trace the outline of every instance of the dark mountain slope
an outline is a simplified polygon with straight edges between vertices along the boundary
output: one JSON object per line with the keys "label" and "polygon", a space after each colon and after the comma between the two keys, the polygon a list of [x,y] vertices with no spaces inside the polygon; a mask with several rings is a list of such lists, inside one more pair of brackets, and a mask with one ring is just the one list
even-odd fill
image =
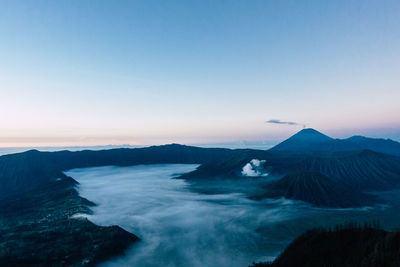
{"label": "dark mountain slope", "polygon": [[400,266],[400,233],[381,230],[368,227],[361,228],[361,227],[338,227],[334,231],[324,230],[311,230],[302,235],[292,242],[280,256],[272,263],[257,263],[252,265],[252,267],[290,267],[294,266],[303,267],[319,266],[342,267],[351,267],[355,266],[362,267],[396,267]]}
{"label": "dark mountain slope", "polygon": [[346,207],[358,207],[372,205],[378,201],[375,197],[352,190],[341,184],[330,179],[324,175],[316,172],[295,172],[287,175],[277,181],[273,182],[267,186],[267,193],[265,193],[263,197],[282,197],[304,201],[316,206],[335,207],[343,208]]}
{"label": "dark mountain slope", "polygon": [[362,151],[325,153],[313,155],[307,155],[296,162],[294,161],[288,168],[292,170],[310,171],[322,173],[334,180],[353,188],[363,190],[367,189],[378,190],[388,189],[394,186],[400,185],[400,158],[371,151],[366,150]]}
{"label": "dark mountain slope", "polygon": [[287,151],[322,151],[326,150],[330,151],[334,147],[329,147],[335,139],[329,137],[311,128],[307,128],[300,131],[281,143],[270,149],[270,150]]}
{"label": "dark mountain slope", "polygon": [[377,152],[398,156],[400,156],[400,143],[389,139],[370,138],[361,136],[355,136],[345,139],[333,139],[313,129],[304,129],[269,150],[274,151],[307,151],[311,152],[324,151],[328,152],[362,150],[368,149]]}
{"label": "dark mountain slope", "polygon": [[[358,149],[368,149],[374,151],[393,155],[400,156],[400,143],[392,140],[391,139],[371,138],[360,136],[354,136],[347,139],[342,140],[350,147],[350,146],[354,148],[358,147]],[[349,150],[351,149],[346,149]]]}

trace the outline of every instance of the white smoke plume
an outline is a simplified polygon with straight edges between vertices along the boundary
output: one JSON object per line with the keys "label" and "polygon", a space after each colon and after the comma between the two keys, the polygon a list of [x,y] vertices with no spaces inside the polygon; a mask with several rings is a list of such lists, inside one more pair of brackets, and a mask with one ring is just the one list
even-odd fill
{"label": "white smoke plume", "polygon": [[253,159],[243,167],[241,172],[243,176],[255,177],[258,176],[266,176],[269,174],[265,172],[264,173],[263,165],[266,161],[265,160]]}

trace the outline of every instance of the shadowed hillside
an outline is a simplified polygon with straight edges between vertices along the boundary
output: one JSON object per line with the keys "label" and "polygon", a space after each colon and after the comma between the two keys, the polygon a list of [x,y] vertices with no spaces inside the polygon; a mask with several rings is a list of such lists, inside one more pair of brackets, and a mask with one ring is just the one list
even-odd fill
{"label": "shadowed hillside", "polygon": [[86,219],[72,219],[73,214],[91,213],[90,207],[95,204],[79,196],[75,188],[76,182],[67,176],[59,180],[50,182],[40,188],[35,189],[19,196],[2,199],[0,206],[0,266],[20,266],[24,265],[37,266],[81,266],[92,265],[123,253],[131,244],[139,240],[137,236],[128,232],[117,226],[104,227],[96,225]]}
{"label": "shadowed hillside", "polygon": [[354,267],[352,266],[367,267],[373,266],[380,267],[395,267],[400,266],[400,233],[396,232],[390,232],[369,227],[357,227],[353,226],[349,227],[338,226],[333,230],[324,230],[318,229],[308,231],[293,241],[279,257],[273,263],[255,263],[251,267],[289,267],[296,266],[301,267],[320,266],[343,267]]}

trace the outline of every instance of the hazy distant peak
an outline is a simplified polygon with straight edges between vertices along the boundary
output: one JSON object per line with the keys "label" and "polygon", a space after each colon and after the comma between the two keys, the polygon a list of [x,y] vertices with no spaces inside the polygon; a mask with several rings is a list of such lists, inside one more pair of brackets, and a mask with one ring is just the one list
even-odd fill
{"label": "hazy distant peak", "polygon": [[300,131],[286,140],[275,146],[270,150],[291,151],[338,151],[363,150],[368,149],[377,152],[400,156],[400,143],[390,139],[372,138],[357,135],[346,139],[334,139],[319,132],[311,128],[307,128]]}
{"label": "hazy distant peak", "polygon": [[399,143],[389,138],[374,138],[368,137],[357,135],[354,136],[352,136],[344,140],[355,141],[373,141],[378,142],[383,141],[387,141],[395,143]]}
{"label": "hazy distant peak", "polygon": [[319,141],[317,142],[323,141],[327,141],[332,140],[332,138],[314,129],[310,128],[306,128],[298,132],[287,140],[306,141]]}
{"label": "hazy distant peak", "polygon": [[25,152],[27,153],[39,153],[40,151],[36,149],[31,149],[27,151]]}
{"label": "hazy distant peak", "polygon": [[350,141],[350,139],[354,140],[361,139],[366,139],[367,137],[359,135],[355,135],[348,138]]}

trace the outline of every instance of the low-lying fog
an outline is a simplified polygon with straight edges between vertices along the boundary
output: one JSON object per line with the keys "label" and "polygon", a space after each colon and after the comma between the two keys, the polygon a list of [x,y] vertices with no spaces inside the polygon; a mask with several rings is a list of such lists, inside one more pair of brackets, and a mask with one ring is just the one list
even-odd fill
{"label": "low-lying fog", "polygon": [[179,174],[194,170],[198,165],[167,164],[169,165],[144,165],[129,167],[100,167],[70,170],[66,174],[80,182],[79,193],[84,197],[98,204],[93,210],[95,214],[86,216],[97,225],[118,225],[143,239],[127,251],[126,255],[105,263],[108,266],[128,265],[133,266],[246,266],[255,261],[270,260],[277,256],[293,238],[309,228],[324,225],[331,225],[350,220],[372,220],[378,218],[385,221],[385,216],[392,220],[383,208],[344,209],[329,209],[313,208],[300,202],[283,199],[256,201],[250,200],[240,193],[229,192],[214,194],[205,194],[197,193],[200,185],[196,184],[196,192],[190,190],[191,186],[184,180],[171,178]]}

